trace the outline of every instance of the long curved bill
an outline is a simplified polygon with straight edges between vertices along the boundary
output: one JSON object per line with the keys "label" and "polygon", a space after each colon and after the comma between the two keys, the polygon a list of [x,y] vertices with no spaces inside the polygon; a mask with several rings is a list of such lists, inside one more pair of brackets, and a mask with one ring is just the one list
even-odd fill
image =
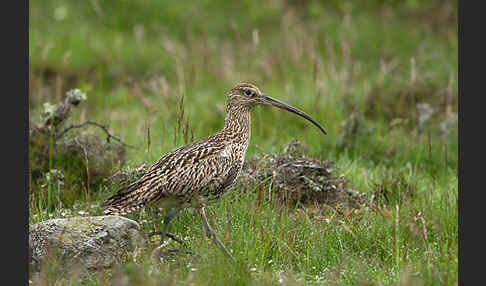
{"label": "long curved bill", "polygon": [[303,117],[311,122],[316,126],[326,135],[328,135],[327,134],[323,127],[316,121],[311,117],[302,111],[298,109],[279,101],[264,94],[261,94],[261,99],[262,103],[272,105],[279,108],[292,112]]}

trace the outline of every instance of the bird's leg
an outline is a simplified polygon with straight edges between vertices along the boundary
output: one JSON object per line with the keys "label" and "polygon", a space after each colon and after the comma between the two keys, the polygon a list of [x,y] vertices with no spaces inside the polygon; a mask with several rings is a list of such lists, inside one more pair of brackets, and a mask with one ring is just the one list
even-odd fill
{"label": "bird's leg", "polygon": [[218,238],[216,235],[215,231],[212,229],[207,220],[205,209],[204,205],[198,211],[200,215],[201,219],[203,223],[203,227],[204,231],[208,237],[211,237],[214,243],[220,247],[222,251],[230,257],[234,262],[234,258],[224,245]]}
{"label": "bird's leg", "polygon": [[199,213],[203,222],[202,226],[205,238],[212,238],[212,235],[209,224],[208,224],[206,215],[205,210],[206,209],[201,209],[200,208]]}
{"label": "bird's leg", "polygon": [[[181,205],[172,210],[168,212],[164,218],[164,220],[161,235],[161,239],[160,246],[159,246],[152,252],[151,257],[154,263],[159,259],[162,253],[163,249],[165,249],[170,243],[172,239],[172,235],[168,235],[167,231],[170,225],[170,223],[174,216],[178,214],[180,211],[184,209],[184,205]],[[164,239],[166,235],[169,239],[164,243]]]}
{"label": "bird's leg", "polygon": [[163,244],[165,236],[167,236],[167,232],[169,228],[171,220],[172,220],[174,216],[178,214],[180,211],[184,209],[184,207],[183,206],[179,206],[174,209],[168,212],[165,217],[164,217],[162,230],[161,235],[161,242],[159,243]]}

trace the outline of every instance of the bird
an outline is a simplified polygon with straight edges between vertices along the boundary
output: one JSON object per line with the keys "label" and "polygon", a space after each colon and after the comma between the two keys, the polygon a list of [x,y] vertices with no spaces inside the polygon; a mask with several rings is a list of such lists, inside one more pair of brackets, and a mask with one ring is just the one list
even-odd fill
{"label": "bird", "polygon": [[113,195],[106,199],[100,206],[109,208],[105,211],[105,215],[122,215],[130,213],[149,204],[155,205],[167,210],[162,226],[161,239],[162,244],[169,228],[171,220],[184,209],[193,208],[197,210],[202,221],[204,233],[227,255],[234,260],[231,254],[217,237],[215,232],[209,224],[206,215],[206,204],[219,198],[230,190],[235,184],[237,178],[243,166],[246,151],[250,142],[251,127],[250,116],[252,108],[258,105],[269,105],[292,112],[308,120],[320,129],[322,133],[327,134],[324,128],[315,120],[311,116],[296,108],[271,97],[261,92],[258,87],[250,83],[237,83],[227,94],[225,119],[223,128],[217,132],[207,137],[175,149],[166,154],[152,164],[142,177],[129,185],[120,189]]}

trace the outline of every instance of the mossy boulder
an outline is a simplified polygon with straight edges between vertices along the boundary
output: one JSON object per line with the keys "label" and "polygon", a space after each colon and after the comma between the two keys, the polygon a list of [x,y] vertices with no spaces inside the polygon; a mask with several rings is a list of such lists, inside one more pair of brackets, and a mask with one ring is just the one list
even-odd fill
{"label": "mossy boulder", "polygon": [[77,217],[62,219],[53,219],[34,224],[29,227],[29,263],[31,263],[33,272],[40,271],[41,267],[54,260],[64,269],[82,271],[108,268],[118,259],[128,253],[133,253],[137,248],[145,246],[145,240],[140,233],[140,228],[137,222],[120,216],[97,216],[95,217]]}

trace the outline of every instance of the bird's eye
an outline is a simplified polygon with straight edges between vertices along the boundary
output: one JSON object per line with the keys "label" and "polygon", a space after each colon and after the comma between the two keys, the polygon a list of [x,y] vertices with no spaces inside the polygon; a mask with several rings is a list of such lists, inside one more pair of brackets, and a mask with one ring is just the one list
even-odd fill
{"label": "bird's eye", "polygon": [[250,90],[245,90],[244,93],[245,95],[250,96],[254,93]]}

